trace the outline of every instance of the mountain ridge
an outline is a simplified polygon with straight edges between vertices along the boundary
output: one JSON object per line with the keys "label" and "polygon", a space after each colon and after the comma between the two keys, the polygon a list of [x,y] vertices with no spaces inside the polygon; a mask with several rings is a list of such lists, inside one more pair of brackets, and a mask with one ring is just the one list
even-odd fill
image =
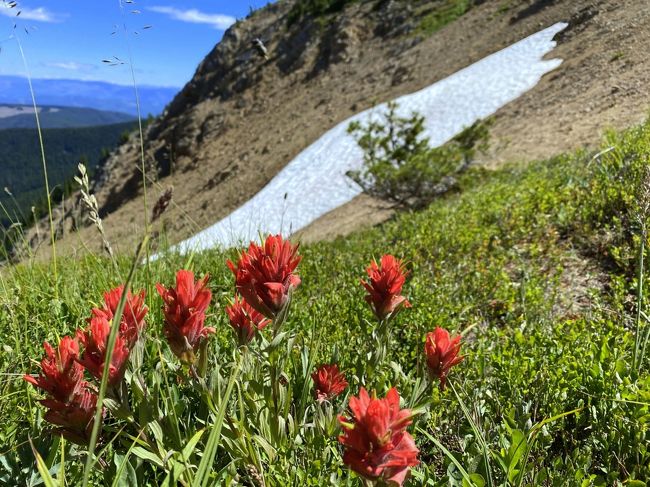
{"label": "mountain ridge", "polygon": [[[99,110],[124,112],[132,115],[137,116],[137,106],[135,100],[133,86],[116,84],[100,81],[88,81],[69,79],[43,79],[37,78],[32,80],[33,89],[36,97],[37,105],[49,106],[70,106],[84,108],[93,108]],[[140,102],[140,111],[143,116],[160,114],[166,106],[179,90],[175,87],[160,87],[144,85],[138,85],[138,91]],[[32,105],[32,100],[27,79],[21,76],[5,75],[0,75],[0,103],[11,104]]]}
{"label": "mountain ridge", "polygon": [[[44,106],[38,106],[40,128],[75,128],[108,125],[127,122],[135,120],[134,115],[113,111],[106,111],[89,108],[49,105]],[[36,128],[36,123],[33,106],[29,105],[8,104],[0,103],[0,129]]]}
{"label": "mountain ridge", "polygon": [[[145,166],[149,180],[149,194],[163,193],[168,186],[174,186],[174,203],[155,229],[174,244],[229,214],[256,193],[295,156],[332,126],[375,104],[417,91],[555,22],[566,21],[570,26],[556,38],[558,45],[552,56],[565,59],[559,70],[544,78],[535,88],[497,112],[492,130],[492,148],[483,162],[492,166],[504,161],[549,157],[563,151],[594,145],[605,128],[624,128],[641,121],[646,114],[650,92],[646,60],[641,54],[649,49],[650,14],[631,0],[580,0],[573,2],[541,2],[537,0],[513,0],[506,2],[478,2],[460,18],[429,33],[421,27],[435,14],[440,2],[424,0],[408,2],[394,0],[377,2],[352,2],[340,12],[323,17],[306,17],[288,27],[286,17],[294,2],[283,1],[267,6],[234,25],[198,67],[194,76],[144,133]],[[94,186],[110,238],[121,245],[134,246],[144,219],[140,150],[137,137],[133,137],[106,161]],[[366,224],[384,219],[391,214],[378,210],[375,202],[361,197],[301,232],[301,238],[329,238]],[[89,247],[100,248],[92,228],[80,231],[78,237]],[[256,37],[265,40],[270,59],[262,59],[251,44]],[[75,245],[64,241],[60,248]]]}

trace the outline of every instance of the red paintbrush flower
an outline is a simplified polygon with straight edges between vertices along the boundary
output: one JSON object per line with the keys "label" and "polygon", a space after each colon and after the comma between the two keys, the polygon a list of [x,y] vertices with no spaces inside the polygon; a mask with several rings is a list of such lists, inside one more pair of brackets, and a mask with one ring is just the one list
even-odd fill
{"label": "red paintbrush flower", "polygon": [[343,462],[364,478],[374,481],[380,480],[388,484],[401,486],[407,476],[409,468],[418,464],[417,456],[419,452],[410,434],[405,430],[411,422],[412,412],[407,409],[401,410],[399,406],[399,395],[396,389],[392,388],[383,399],[371,398],[365,389],[361,388],[359,398],[351,397],[349,403],[354,418],[338,417],[343,430],[343,434],[338,439],[345,449]]}
{"label": "red paintbrush flower", "polygon": [[165,317],[165,323],[163,331],[174,354],[182,361],[192,365],[196,359],[196,354],[202,342],[209,334],[215,332],[214,328],[204,326],[206,311],[210,303],[212,295],[207,285],[209,278],[207,274],[201,279],[195,282],[193,272],[185,270],[179,270],[176,275],[176,287],[168,289],[159,283],[155,285],[164,302],[163,310]]}
{"label": "red paintbrush flower", "polygon": [[[137,341],[145,325],[144,319],[149,309],[144,305],[145,294],[144,289],[137,294],[133,295],[129,290],[125,303],[120,325],[120,333],[126,340],[129,348],[131,349]],[[109,321],[113,319],[123,292],[125,286],[121,285],[105,293],[104,294],[104,306],[100,308],[92,308],[92,315],[96,317],[102,317]]]}
{"label": "red paintbrush flower", "polygon": [[[77,361],[83,366],[95,377],[100,380],[102,377],[111,325],[105,317],[96,315],[91,318],[90,325],[85,331],[79,330],[76,331],[77,338],[84,346],[83,357]],[[108,385],[117,385],[122,379],[127,366],[130,353],[127,340],[118,333],[113,352],[109,369]]]}
{"label": "red paintbrush flower", "polygon": [[440,380],[440,388],[444,390],[446,383],[446,377],[450,368],[456,365],[462,361],[464,357],[458,355],[461,347],[461,337],[457,336],[452,338],[447,330],[437,327],[434,331],[426,334],[425,351],[427,363],[430,374]]}
{"label": "red paintbrush flower", "polygon": [[25,380],[45,391],[55,399],[63,403],[67,403],[80,389],[83,376],[83,367],[76,361],[79,354],[79,349],[77,341],[71,337],[64,337],[60,342],[56,350],[47,342],[43,344],[46,354],[41,363],[41,373],[37,379],[29,375],[24,376]]}
{"label": "red paintbrush flower", "polygon": [[255,335],[256,331],[261,330],[269,324],[270,320],[265,318],[263,315],[251,307],[245,300],[241,300],[236,296],[234,301],[231,306],[226,307],[226,311],[229,317],[230,323],[236,334],[240,345],[244,345],[250,342]]}
{"label": "red paintbrush flower", "polygon": [[400,295],[407,273],[404,269],[402,261],[398,260],[393,256],[388,254],[381,257],[380,266],[373,260],[367,269],[367,273],[369,277],[369,282],[362,280],[360,281],[369,293],[365,298],[370,305],[379,320],[383,320],[395,314],[402,307],[409,307],[411,306],[405,297]]}
{"label": "red paintbrush flower", "polygon": [[87,445],[90,439],[97,402],[97,394],[87,389],[87,383],[82,381],[81,388],[67,404],[53,399],[47,399],[40,402],[49,409],[43,417],[49,422],[60,427],[55,431],[67,439],[81,445]]}
{"label": "red paintbrush flower", "polygon": [[256,310],[269,318],[274,319],[287,303],[290,291],[300,284],[300,279],[294,272],[301,259],[297,254],[298,245],[294,246],[288,241],[283,240],[282,235],[269,235],[266,239],[263,247],[251,242],[248,251],[242,252],[236,267],[229,259],[226,263],[235,276],[237,292]]}
{"label": "red paintbrush flower", "polygon": [[337,364],[324,364],[317,368],[317,369],[311,376],[314,382],[314,394],[316,399],[320,402],[331,399],[339,395],[347,388],[348,384],[343,373],[340,372]]}
{"label": "red paintbrush flower", "polygon": [[37,379],[25,374],[24,379],[47,392],[48,397],[39,401],[48,409],[44,417],[47,421],[60,427],[55,431],[76,443],[84,445],[88,444],[92,427],[92,420],[95,410],[97,397],[95,393],[87,390],[88,383],[83,380],[83,367],[78,363],[79,355],[79,348],[78,343],[73,337],[64,337],[56,350],[48,343],[44,343],[46,354],[41,363],[41,373]]}

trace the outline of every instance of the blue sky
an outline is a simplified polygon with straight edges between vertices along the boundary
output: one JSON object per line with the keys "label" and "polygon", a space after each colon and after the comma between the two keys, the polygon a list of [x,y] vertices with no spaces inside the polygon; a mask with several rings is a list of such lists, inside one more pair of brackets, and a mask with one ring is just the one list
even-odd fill
{"label": "blue sky", "polygon": [[[181,87],[191,78],[198,64],[222,37],[224,30],[238,18],[246,17],[251,8],[259,8],[270,2],[265,0],[18,0],[0,0],[0,75],[24,75],[25,72],[15,37],[19,37],[33,78],[57,78],[106,81],[121,84],[131,84],[128,48],[123,26],[126,22],[138,84],[145,85]],[[101,61],[115,57],[126,64],[110,65]],[[12,3],[18,4],[13,8],[9,8]]]}

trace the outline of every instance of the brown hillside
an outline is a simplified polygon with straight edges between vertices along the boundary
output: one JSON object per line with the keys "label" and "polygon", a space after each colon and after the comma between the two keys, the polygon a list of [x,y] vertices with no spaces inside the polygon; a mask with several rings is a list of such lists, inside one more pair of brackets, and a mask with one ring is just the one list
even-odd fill
{"label": "brown hillside", "polygon": [[[173,203],[154,228],[159,231],[163,225],[172,244],[217,221],[253,196],[291,159],[335,124],[373,105],[422,88],[557,21],[568,21],[570,25],[557,39],[559,44],[551,56],[565,59],[561,67],[543,79],[537,87],[498,112],[493,129],[493,148],[485,162],[493,165],[508,160],[529,160],[596,143],[605,127],[622,128],[643,120],[650,102],[650,72],[646,54],[650,51],[650,13],[644,0],[487,0],[432,35],[424,35],[417,30],[423,18],[445,0],[390,1],[353,4],[341,13],[322,19],[307,19],[288,28],[286,18],[291,1],[281,1],[263,9],[233,26],[197,69],[194,77],[145,133],[145,158],[147,170],[149,208],[167,186],[174,186]],[[95,187],[109,241],[121,251],[131,250],[141,235],[144,218],[140,147],[135,136],[111,157]],[[387,213],[365,198],[359,198],[315,222],[301,234],[304,239],[327,238],[385,218]],[[62,233],[58,248],[69,254],[85,248],[100,249],[100,242],[93,226],[71,233],[70,217],[59,225]],[[269,60],[262,59],[250,45],[255,37],[262,38],[269,49]],[[48,255],[48,242],[41,243],[41,255]]]}

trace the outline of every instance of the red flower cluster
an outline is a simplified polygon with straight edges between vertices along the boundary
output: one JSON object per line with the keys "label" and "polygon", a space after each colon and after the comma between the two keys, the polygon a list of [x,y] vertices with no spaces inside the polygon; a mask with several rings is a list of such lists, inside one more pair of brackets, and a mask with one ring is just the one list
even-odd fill
{"label": "red flower cluster", "polygon": [[97,398],[96,394],[88,389],[88,385],[83,379],[83,368],[78,362],[79,347],[77,341],[71,337],[64,337],[56,350],[48,343],[44,342],[45,356],[41,362],[41,372],[38,379],[26,374],[23,379],[48,393],[48,397],[40,401],[48,410],[45,415],[45,419],[51,423],[59,426],[58,432],[70,440],[80,444],[88,444]]}
{"label": "red flower cluster", "polygon": [[201,279],[195,282],[193,272],[185,270],[179,270],[176,275],[176,287],[168,289],[159,283],[155,285],[164,302],[163,310],[165,318],[165,323],[163,331],[174,354],[182,361],[192,365],[196,360],[196,354],[202,342],[209,334],[215,332],[214,328],[204,326],[206,311],[211,301],[212,295],[207,285],[209,278],[207,274]]}
{"label": "red flower cluster", "polygon": [[461,337],[457,336],[452,338],[447,330],[439,327],[426,335],[425,351],[427,363],[430,374],[440,380],[440,388],[444,389],[446,385],[446,377],[450,368],[461,362],[465,358],[459,355],[461,345],[460,341]]}
{"label": "red flower cluster", "polygon": [[283,240],[282,235],[269,235],[266,239],[263,247],[251,242],[248,250],[242,253],[236,266],[228,259],[227,264],[235,276],[237,292],[256,310],[268,318],[274,319],[287,303],[290,291],[300,284],[300,279],[294,272],[301,259],[297,254],[298,245],[294,246],[288,241]]}
{"label": "red flower cluster", "polygon": [[[145,296],[144,289],[136,295],[132,295],[130,291],[128,292],[120,324],[120,335],[126,339],[129,348],[132,348],[137,341],[145,325],[144,319],[148,311],[144,303]],[[92,308],[92,317],[103,318],[109,321],[113,319],[123,292],[124,286],[120,285],[104,294],[104,306],[101,308]]]}
{"label": "red flower cluster", "polygon": [[340,372],[337,364],[324,364],[317,368],[317,369],[311,376],[314,382],[314,394],[316,399],[320,402],[331,399],[339,395],[347,388],[348,384],[343,373]]}
{"label": "red flower cluster", "polygon": [[265,318],[262,314],[253,309],[245,300],[235,297],[234,303],[230,306],[226,307],[226,312],[229,317],[230,323],[234,330],[240,345],[244,345],[250,342],[255,335],[256,331],[261,330],[269,324],[270,320]]}
{"label": "red flower cluster", "polygon": [[412,437],[405,429],[411,422],[412,412],[407,409],[401,410],[399,404],[400,397],[396,389],[392,388],[383,399],[371,398],[365,389],[361,388],[359,397],[350,397],[349,406],[354,416],[351,420],[340,416],[339,421],[344,431],[338,441],[345,446],[343,462],[364,478],[375,481],[380,480],[386,483],[401,486],[407,476],[409,468],[418,464],[417,456],[419,452]]}
{"label": "red flower cluster", "polygon": [[[101,380],[103,371],[111,325],[124,290],[124,286],[120,286],[105,293],[103,307],[93,309],[88,328],[84,330],[77,330],[76,334],[77,338],[84,346],[83,357],[78,361],[96,378]],[[123,311],[109,369],[108,385],[116,385],[122,380],[132,348],[136,343],[145,325],[144,319],[148,311],[144,303],[145,294],[143,290],[136,295],[127,292]]]}
{"label": "red flower cluster", "polygon": [[[76,330],[76,338],[66,337],[62,338],[56,351],[47,341],[44,345],[46,354],[41,363],[41,373],[37,379],[25,374],[24,379],[49,394],[46,398],[40,401],[48,410],[45,416],[47,421],[59,427],[58,432],[72,441],[83,445],[89,442],[93,419],[97,403],[97,394],[83,378],[84,368],[96,378],[101,380],[105,361],[112,321],[125,287],[120,286],[104,294],[104,303],[102,307],[93,309],[87,330]],[[144,290],[137,295],[127,294],[119,329],[109,368],[108,385],[116,385],[122,380],[131,350],[137,341],[145,325],[144,319],[148,311],[144,303]],[[84,346],[83,356],[80,356],[79,343]]]}
{"label": "red flower cluster", "polygon": [[400,295],[407,273],[404,269],[402,261],[391,255],[386,254],[382,256],[379,265],[373,260],[367,270],[369,282],[362,280],[361,282],[369,293],[365,298],[370,305],[378,320],[383,320],[395,314],[402,307],[410,308],[410,304],[404,296]]}
{"label": "red flower cluster", "polygon": [[[102,378],[109,337],[111,328],[111,323],[104,317],[92,316],[89,327],[85,331],[77,330],[76,334],[77,338],[84,346],[84,351],[83,356],[79,361],[96,379],[101,380]],[[130,352],[127,340],[122,336],[120,332],[116,338],[115,346],[111,358],[111,362],[109,368],[109,373],[108,384],[112,386],[117,385],[122,379],[128,363]]]}

